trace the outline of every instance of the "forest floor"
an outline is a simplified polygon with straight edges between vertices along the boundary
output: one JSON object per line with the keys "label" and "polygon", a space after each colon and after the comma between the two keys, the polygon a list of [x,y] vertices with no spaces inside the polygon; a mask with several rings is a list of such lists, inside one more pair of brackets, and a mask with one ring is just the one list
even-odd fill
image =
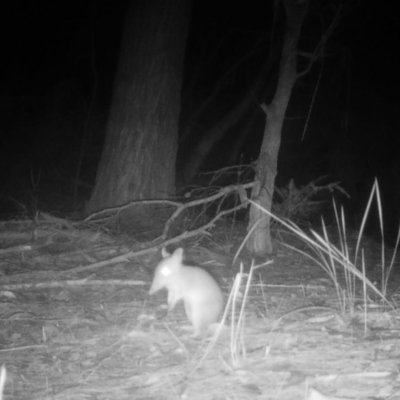
{"label": "forest floor", "polygon": [[[339,302],[337,290],[331,279],[317,263],[296,251],[286,248],[285,243],[308,252],[303,242],[282,231],[274,231],[275,253],[268,259],[273,262],[255,270],[244,310],[244,325],[239,331],[230,329],[231,317],[210,350],[210,341],[190,338],[190,326],[181,303],[165,317],[166,292],[162,291],[149,298],[148,292],[154,269],[160,259],[159,251],[136,257],[122,258],[137,245],[130,237],[113,237],[86,229],[76,229],[60,220],[33,226],[31,221],[1,223],[0,235],[0,365],[5,364],[7,371],[4,399],[75,399],[147,399],[277,399],[400,399],[399,361],[400,357],[400,311],[396,308],[400,298],[400,268],[396,262],[389,282],[387,298],[390,304],[384,304],[372,294],[365,298],[356,286],[352,311]],[[232,264],[233,257],[246,233],[245,224],[218,226],[211,234],[178,245],[184,247],[188,258],[213,270],[227,299],[241,262],[248,272],[253,260],[243,251],[238,261]],[[369,239],[363,242],[370,280],[380,282],[381,247]],[[348,245],[354,250],[356,234]],[[98,263],[118,257],[118,262]],[[346,286],[339,273],[337,280]],[[268,260],[254,260],[257,265]]]}

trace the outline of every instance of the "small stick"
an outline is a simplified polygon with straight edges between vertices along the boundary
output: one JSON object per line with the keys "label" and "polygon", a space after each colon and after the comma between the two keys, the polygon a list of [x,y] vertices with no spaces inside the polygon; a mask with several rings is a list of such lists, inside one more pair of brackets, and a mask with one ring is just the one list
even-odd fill
{"label": "small stick", "polygon": [[3,400],[3,392],[6,380],[6,369],[4,365],[4,363],[1,368],[0,379],[0,400]]}

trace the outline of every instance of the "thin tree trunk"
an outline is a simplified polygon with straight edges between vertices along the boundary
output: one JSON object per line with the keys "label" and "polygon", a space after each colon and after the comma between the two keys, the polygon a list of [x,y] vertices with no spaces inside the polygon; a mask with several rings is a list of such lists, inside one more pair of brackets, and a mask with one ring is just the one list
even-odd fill
{"label": "thin tree trunk", "polygon": [[[263,104],[262,108],[266,114],[266,122],[260,155],[257,161],[255,183],[252,192],[252,199],[261,206],[270,211],[272,203],[272,199],[277,171],[278,156],[281,142],[281,133],[286,111],[294,84],[297,78],[297,67],[296,52],[302,24],[307,11],[308,1],[284,0],[284,5],[287,19],[277,89],[274,97],[270,105]],[[270,219],[269,215],[261,211],[256,206],[251,206],[250,213],[249,230],[254,224],[258,224],[247,242],[247,249],[254,254],[260,256],[272,253],[273,249],[270,234]]]}
{"label": "thin tree trunk", "polygon": [[98,170],[95,188],[85,210],[88,213],[107,207],[120,205],[132,200],[155,198],[164,198],[175,194],[175,166],[178,141],[178,125],[183,64],[191,9],[191,0],[136,0],[131,2],[128,12],[115,82],[112,102],[102,158]]}

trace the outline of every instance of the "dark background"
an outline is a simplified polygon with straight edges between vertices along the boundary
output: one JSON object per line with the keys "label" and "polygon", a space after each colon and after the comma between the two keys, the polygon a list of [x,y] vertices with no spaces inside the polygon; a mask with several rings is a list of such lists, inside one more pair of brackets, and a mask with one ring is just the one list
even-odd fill
{"label": "dark background", "polygon": [[[36,209],[54,212],[67,212],[80,208],[90,194],[102,148],[127,2],[83,1],[68,2],[50,1],[15,1],[0,5],[3,24],[0,89],[0,217],[4,219],[24,212],[31,213]],[[346,204],[352,224],[359,222],[375,177],[380,183],[387,234],[392,237],[398,230],[400,194],[400,137],[398,81],[400,32],[397,11],[390,2],[382,6],[372,2],[343,1],[343,16],[326,49],[324,60],[316,63],[310,73],[298,81],[293,92],[284,126],[277,181],[278,186],[285,185],[292,177],[299,186],[327,174],[327,182],[339,181],[352,197]],[[181,125],[183,131],[191,113],[206,98],[225,71],[255,47],[253,54],[228,76],[218,100],[218,106],[196,123],[196,134],[200,135],[219,120],[245,93],[268,53],[271,30],[275,28],[273,39],[278,41],[282,31],[282,20],[273,21],[272,2],[247,2],[218,7],[213,3],[195,0],[188,44],[184,78]],[[341,3],[314,1],[304,27],[299,48],[310,51],[316,42],[322,26],[326,26],[333,14],[333,6]],[[254,110],[259,113],[253,121],[247,139],[242,148],[242,162],[250,163],[257,158],[266,118],[257,105],[262,101],[270,101],[274,85],[272,81],[270,92],[262,99],[255,99]],[[215,169],[225,166],[223,154],[228,159],[229,150],[248,122],[246,115],[212,153],[203,169]],[[74,197],[77,169],[81,160],[78,197]],[[190,144],[180,148],[178,161],[190,151]]]}

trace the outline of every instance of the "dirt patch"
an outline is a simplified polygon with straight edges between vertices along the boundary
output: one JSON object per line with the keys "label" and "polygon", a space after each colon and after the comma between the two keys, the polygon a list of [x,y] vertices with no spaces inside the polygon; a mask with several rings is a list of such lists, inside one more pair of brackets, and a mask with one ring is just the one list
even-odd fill
{"label": "dirt patch", "polygon": [[[272,263],[256,271],[246,303],[244,328],[238,332],[231,329],[229,316],[226,327],[204,359],[209,340],[190,339],[191,328],[181,304],[166,317],[166,292],[148,297],[153,271],[160,256],[155,252],[122,261],[123,255],[132,251],[131,243],[102,234],[58,225],[34,226],[29,222],[4,225],[0,233],[1,246],[0,257],[0,364],[6,364],[7,378],[4,395],[6,399],[201,399],[310,399],[345,398],[400,397],[400,382],[398,376],[400,312],[369,297],[367,305],[361,296],[353,314],[345,313],[338,304],[336,289],[325,272],[308,258],[277,243]],[[229,238],[223,235],[222,226],[212,241],[207,238],[192,244],[184,243],[190,258],[213,270],[227,298],[240,263],[231,265],[236,244],[243,236],[242,226],[231,229]],[[394,284],[390,299],[393,305],[400,299]],[[381,256],[368,246],[372,265]],[[253,261],[242,254],[241,261],[247,271]],[[119,262],[98,264],[119,256]],[[288,236],[280,241],[293,242]],[[94,268],[83,268],[89,265],[99,265]]]}

